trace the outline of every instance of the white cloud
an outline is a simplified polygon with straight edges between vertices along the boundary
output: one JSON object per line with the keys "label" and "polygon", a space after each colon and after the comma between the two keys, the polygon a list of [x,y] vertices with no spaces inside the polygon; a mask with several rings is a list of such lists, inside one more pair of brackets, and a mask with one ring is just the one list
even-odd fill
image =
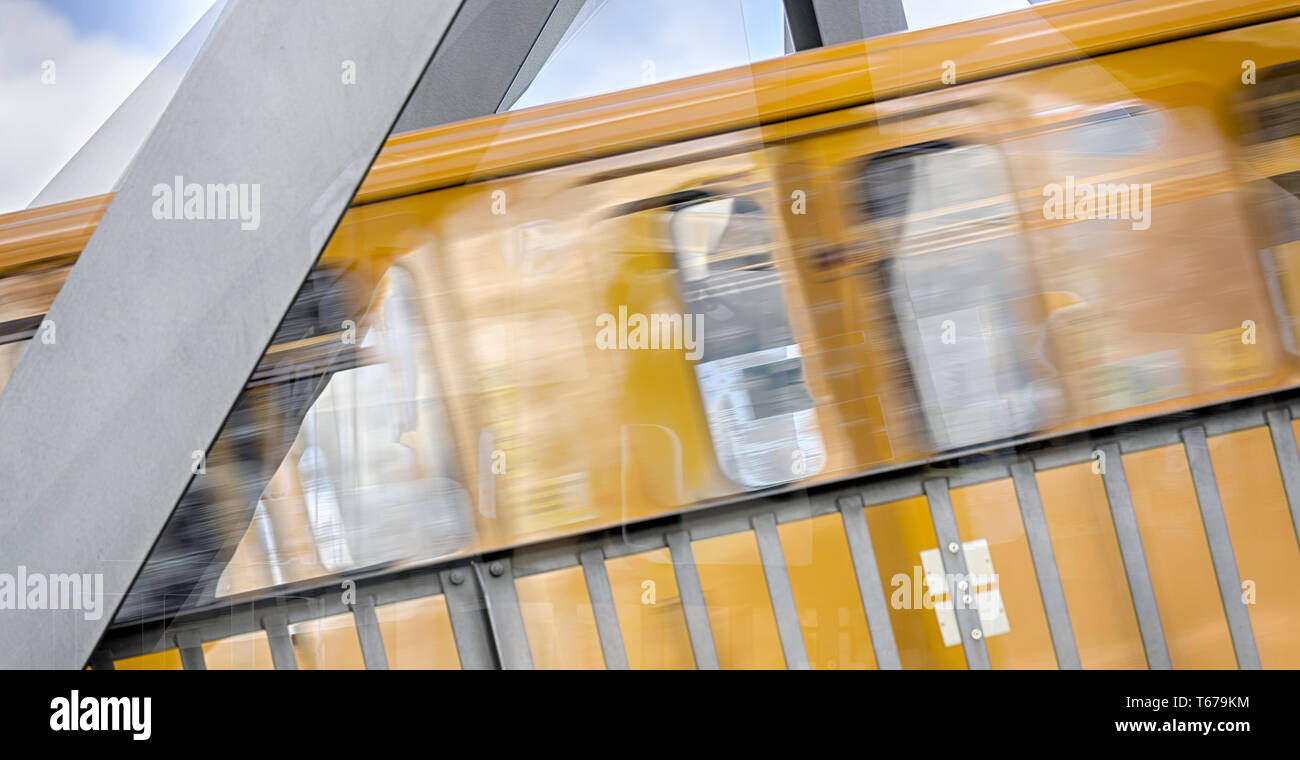
{"label": "white cloud", "polygon": [[[83,35],[57,11],[29,0],[0,0],[0,214],[25,207],[156,65],[166,51],[147,52],[135,49],[115,38],[103,34]],[[55,84],[42,83],[43,62],[53,61]]]}
{"label": "white cloud", "polygon": [[935,27],[1026,8],[1031,4],[1027,0],[902,0],[908,29],[913,30]]}
{"label": "white cloud", "polygon": [[[654,75],[648,81],[660,82],[746,64],[751,61],[781,55],[785,51],[780,0],[694,0],[688,5],[679,0],[608,0],[596,7],[583,28],[577,29],[557,47],[513,109],[622,90],[647,83],[646,74]],[[755,27],[766,27],[766,39],[750,39],[747,17],[767,16],[765,26],[749,19]]]}

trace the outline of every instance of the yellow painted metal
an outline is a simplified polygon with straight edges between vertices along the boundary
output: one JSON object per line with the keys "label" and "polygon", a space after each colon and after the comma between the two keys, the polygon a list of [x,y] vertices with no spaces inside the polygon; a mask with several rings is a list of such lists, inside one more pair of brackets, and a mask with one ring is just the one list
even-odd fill
{"label": "yellow painted metal", "polygon": [[163,651],[119,659],[114,662],[114,668],[118,670],[183,670],[179,649],[168,649]]}
{"label": "yellow painted metal", "polygon": [[876,662],[841,516],[833,514],[778,525],[778,530],[810,663],[813,669],[876,669]]}
{"label": "yellow painted metal", "polygon": [[460,659],[456,648],[445,597],[438,595],[410,600],[375,607],[376,617],[379,624],[389,668],[396,670],[460,670]]}
{"label": "yellow painted metal", "polygon": [[1010,629],[1008,633],[984,637],[992,668],[1012,669],[1050,669],[1058,666],[1012,481],[1005,479],[951,490],[951,498],[959,532],[965,542],[982,539],[986,540]]}
{"label": "yellow painted metal", "polygon": [[720,664],[723,669],[781,669],[786,667],[755,535],[747,531],[694,542],[692,549],[696,560]]}
{"label": "yellow painted metal", "polygon": [[670,554],[666,548],[606,560],[606,570],[609,577],[630,669],[693,669],[695,664]]}
{"label": "yellow painted metal", "polygon": [[890,617],[902,665],[906,669],[963,669],[967,666],[962,646],[944,647],[935,611],[926,591],[920,553],[938,547],[927,501],[923,495],[867,508],[865,513],[880,574],[890,606]]}
{"label": "yellow painted metal", "polygon": [[1236,668],[1236,661],[1205,533],[1183,446],[1179,444],[1123,455],[1123,462],[1172,665],[1176,668]]}
{"label": "yellow painted metal", "polygon": [[257,631],[202,643],[207,670],[269,670],[274,668],[268,641],[265,632]]}
{"label": "yellow painted metal", "polygon": [[1241,580],[1253,585],[1254,603],[1247,606],[1262,665],[1267,668],[1300,668],[1300,649],[1296,645],[1296,632],[1300,625],[1300,594],[1296,593],[1296,579],[1300,577],[1300,555],[1268,429],[1260,427],[1207,439]]}
{"label": "yellow painted metal", "polygon": [[1082,665],[1086,669],[1121,668],[1145,668],[1147,664],[1136,617],[1101,475],[1093,470],[1093,462],[1037,472],[1038,484]]}
{"label": "yellow painted metal", "polygon": [[534,665],[538,669],[604,669],[604,661],[592,607],[587,590],[584,571],[580,566],[516,579],[515,584]]}
{"label": "yellow painted metal", "polygon": [[365,668],[354,617],[350,612],[337,615],[291,624],[289,632],[299,670],[343,669],[357,670]]}

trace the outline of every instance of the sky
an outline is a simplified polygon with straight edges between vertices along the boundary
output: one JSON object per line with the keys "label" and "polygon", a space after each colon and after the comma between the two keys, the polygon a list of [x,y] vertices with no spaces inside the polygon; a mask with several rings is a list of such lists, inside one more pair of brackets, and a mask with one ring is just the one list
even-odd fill
{"label": "sky", "polygon": [[784,14],[781,0],[591,0],[532,83],[513,107],[517,109],[562,100],[588,96],[728,68],[784,55]]}
{"label": "sky", "polygon": [[[214,0],[0,0],[0,214],[25,208],[205,12]],[[574,24],[513,109],[592,95],[736,66],[783,55],[785,38],[782,0],[588,0]],[[1026,6],[1028,0],[902,0],[910,28],[921,28]]]}
{"label": "sky", "polygon": [[212,4],[211,0],[0,0],[0,214],[25,207]]}

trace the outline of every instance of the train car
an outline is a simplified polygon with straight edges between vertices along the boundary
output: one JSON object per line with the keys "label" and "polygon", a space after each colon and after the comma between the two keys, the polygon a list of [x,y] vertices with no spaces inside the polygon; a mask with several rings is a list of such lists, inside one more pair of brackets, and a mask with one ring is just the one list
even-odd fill
{"label": "train car", "polygon": [[[1022,11],[802,53],[734,70],[391,136],[209,453],[118,615],[105,660],[119,667],[180,667],[188,650],[210,667],[282,667],[286,640],[298,668],[369,665],[375,635],[390,667],[471,667],[450,583],[477,585],[489,600],[504,574],[528,665],[603,668],[617,649],[628,667],[1004,668],[1300,667],[1296,492],[1282,486],[1297,455],[1290,419],[1300,353],[1300,3],[1064,0]],[[111,195],[0,215],[0,383],[30,340],[58,340],[44,314]],[[233,624],[219,614],[270,598],[319,602],[318,612]],[[322,599],[384,583],[363,612]],[[948,587],[942,578],[959,549],[977,588]],[[979,659],[958,600],[977,598]],[[697,588],[705,600],[712,650],[701,643]]]}

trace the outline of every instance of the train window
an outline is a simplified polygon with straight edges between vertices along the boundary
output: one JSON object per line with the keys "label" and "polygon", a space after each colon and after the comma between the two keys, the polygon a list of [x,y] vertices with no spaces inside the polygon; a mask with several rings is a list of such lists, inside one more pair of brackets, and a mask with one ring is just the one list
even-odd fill
{"label": "train window", "polygon": [[729,478],[747,488],[763,488],[817,473],[825,460],[824,445],[805,378],[803,361],[788,318],[783,284],[773,261],[774,238],[771,218],[752,195],[703,200],[676,207],[669,224],[687,310],[702,322],[702,348],[695,370],[718,462]]}
{"label": "train window", "polygon": [[1268,283],[1281,323],[1290,329],[1282,331],[1286,348],[1293,353],[1300,353],[1300,206],[1300,61],[1260,71],[1257,85],[1246,89],[1243,96],[1245,157],[1247,166],[1258,179],[1250,184],[1268,227],[1260,255],[1265,271],[1269,273]]}
{"label": "train window", "polygon": [[436,378],[421,342],[420,323],[414,311],[414,287],[409,275],[396,266],[386,277],[386,293],[375,325],[360,342],[361,349],[375,349],[384,361],[336,373],[309,412],[300,432],[301,454],[297,464],[303,480],[305,502],[323,564],[332,572],[409,557],[442,555],[455,550],[468,539],[469,499],[455,478]]}
{"label": "train window", "polygon": [[896,317],[915,389],[933,444],[942,451],[1017,436],[1045,427],[1062,400],[1028,307],[1035,290],[1002,156],[992,147],[936,142],[875,154],[860,165],[856,177],[856,201],[885,254],[880,264]]}
{"label": "train window", "polygon": [[395,265],[380,284],[381,299],[367,329],[355,336],[362,354],[374,360],[334,373],[306,414],[290,452],[260,498],[257,514],[243,543],[259,545],[260,551],[238,551],[223,573],[218,595],[249,590],[239,577],[241,559],[272,565],[271,579],[282,582],[302,579],[302,568],[338,572],[403,560],[432,558],[454,552],[470,541],[472,516],[468,495],[458,481],[440,390],[417,311],[414,281],[407,272]]}

